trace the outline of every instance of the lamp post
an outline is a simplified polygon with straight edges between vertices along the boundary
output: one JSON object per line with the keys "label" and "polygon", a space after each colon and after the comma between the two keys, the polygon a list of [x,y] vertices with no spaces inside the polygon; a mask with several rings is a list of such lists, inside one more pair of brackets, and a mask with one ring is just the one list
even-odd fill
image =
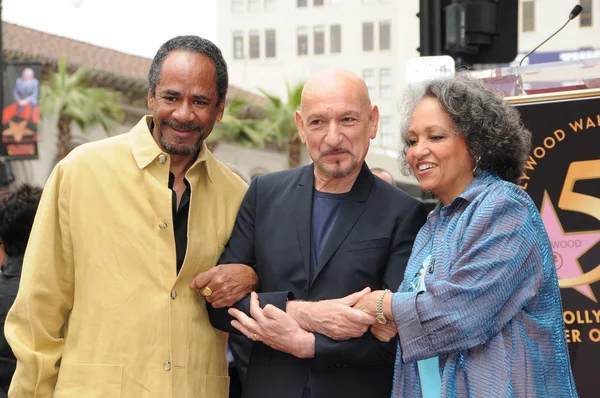
{"label": "lamp post", "polygon": [[2,118],[3,120],[4,98],[4,67],[3,44],[3,33],[2,10],[2,0],[0,0],[0,70],[1,74],[0,83],[0,114],[2,114]]}
{"label": "lamp post", "polygon": [[[0,132],[3,131],[3,121],[4,99],[4,60],[3,53],[2,32],[3,28],[2,17],[2,0],[0,0],[0,120],[2,120]],[[0,195],[3,194],[14,180],[14,176],[7,157],[0,156]]]}

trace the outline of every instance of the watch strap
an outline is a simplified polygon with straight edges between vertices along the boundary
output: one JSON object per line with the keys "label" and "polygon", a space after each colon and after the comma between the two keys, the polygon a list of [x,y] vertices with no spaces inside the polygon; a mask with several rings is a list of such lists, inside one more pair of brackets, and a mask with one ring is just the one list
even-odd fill
{"label": "watch strap", "polygon": [[387,289],[385,289],[378,297],[376,305],[376,319],[378,323],[383,324],[387,324],[388,321],[383,312],[383,300],[386,294],[391,292],[391,290]]}

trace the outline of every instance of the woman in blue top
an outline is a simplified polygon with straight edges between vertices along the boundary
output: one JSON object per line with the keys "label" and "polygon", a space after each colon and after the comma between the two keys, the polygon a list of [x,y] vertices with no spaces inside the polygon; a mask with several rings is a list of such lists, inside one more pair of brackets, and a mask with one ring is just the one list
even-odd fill
{"label": "woman in blue top", "polygon": [[401,132],[406,145],[404,157],[423,189],[436,195],[441,202],[431,213],[416,239],[403,282],[396,293],[373,291],[356,305],[385,323],[387,318],[394,322],[399,338],[393,393],[393,397],[576,397],[565,336],[560,295],[551,246],[539,213],[529,196],[517,185],[530,149],[531,133],[522,126],[519,113],[492,90],[475,78],[460,76],[436,79],[411,92],[404,107],[409,116]]}

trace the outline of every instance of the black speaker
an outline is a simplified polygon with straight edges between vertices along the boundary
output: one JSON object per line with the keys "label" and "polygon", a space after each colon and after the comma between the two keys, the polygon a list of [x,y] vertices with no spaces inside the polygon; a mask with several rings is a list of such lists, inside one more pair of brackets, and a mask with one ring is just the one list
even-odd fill
{"label": "black speaker", "polygon": [[419,50],[421,55],[450,55],[461,65],[483,64],[490,63],[508,63],[514,60],[517,54],[518,28],[518,0],[420,0],[420,10],[418,16],[420,20],[420,46]]}

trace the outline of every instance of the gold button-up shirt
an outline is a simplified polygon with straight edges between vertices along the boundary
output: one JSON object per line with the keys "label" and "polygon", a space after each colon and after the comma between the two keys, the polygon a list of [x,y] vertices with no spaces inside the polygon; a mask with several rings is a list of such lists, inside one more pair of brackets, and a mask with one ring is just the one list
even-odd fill
{"label": "gold button-up shirt", "polygon": [[228,390],[227,363],[225,352],[226,334],[212,328],[207,315],[204,299],[188,287],[195,275],[215,265],[230,235],[246,185],[204,147],[186,174],[191,190],[188,224],[188,246],[181,272],[177,274],[172,212],[172,193],[168,187],[170,158],[162,153],[148,129],[148,117],[144,117],[129,133],[81,146],[57,165],[46,184],[25,256],[20,290],[6,321],[5,334],[18,360],[17,368],[9,392],[11,398],[53,397],[60,398],[159,398],[225,398]]}

